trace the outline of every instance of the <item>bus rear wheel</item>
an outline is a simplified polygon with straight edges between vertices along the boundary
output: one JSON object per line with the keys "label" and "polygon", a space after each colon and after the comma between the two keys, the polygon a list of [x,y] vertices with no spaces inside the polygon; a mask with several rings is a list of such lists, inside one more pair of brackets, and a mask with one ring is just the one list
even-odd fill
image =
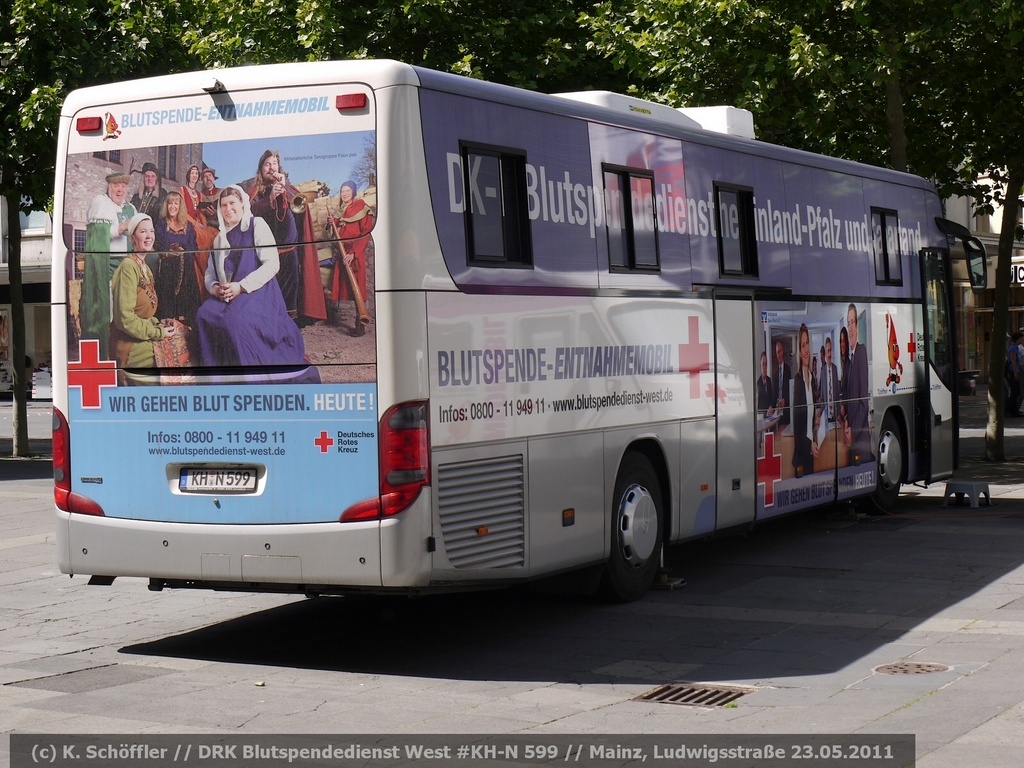
{"label": "bus rear wheel", "polygon": [[878,479],[874,498],[878,506],[887,511],[891,511],[895,508],[901,487],[906,453],[902,441],[902,433],[895,418],[888,412],[883,419],[878,444]]}
{"label": "bus rear wheel", "polygon": [[617,477],[613,500],[611,540],[611,549],[602,581],[601,591],[606,598],[622,602],[639,599],[647,592],[653,583],[660,566],[663,532],[663,502],[659,478],[649,460],[639,452],[629,452],[624,458]]}

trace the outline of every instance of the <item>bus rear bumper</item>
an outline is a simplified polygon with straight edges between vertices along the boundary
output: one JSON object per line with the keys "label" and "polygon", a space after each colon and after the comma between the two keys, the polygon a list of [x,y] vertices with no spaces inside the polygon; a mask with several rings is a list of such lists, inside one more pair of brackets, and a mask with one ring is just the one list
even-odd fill
{"label": "bus rear bumper", "polygon": [[270,525],[210,525],[141,521],[67,513],[58,510],[56,532],[59,566],[62,573],[109,577],[147,577],[155,587],[207,583],[213,588],[246,591],[320,591],[318,587],[350,587],[357,591],[385,587],[381,554],[383,539],[385,552],[394,551],[396,541],[408,540],[401,550],[419,549],[424,555],[417,565],[406,563],[405,586],[427,585],[429,578],[429,559],[421,532],[413,530],[413,518],[355,523],[325,523]]}

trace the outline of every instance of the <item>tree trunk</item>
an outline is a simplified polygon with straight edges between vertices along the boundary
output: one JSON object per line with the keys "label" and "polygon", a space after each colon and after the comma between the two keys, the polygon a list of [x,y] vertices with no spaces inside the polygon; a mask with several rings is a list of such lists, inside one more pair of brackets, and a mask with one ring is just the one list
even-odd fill
{"label": "tree trunk", "polygon": [[18,197],[11,195],[6,202],[7,220],[10,289],[11,293],[11,360],[14,373],[13,380],[13,422],[12,427],[13,457],[27,457],[30,452],[29,447],[27,413],[26,409],[28,376],[25,365],[26,351],[26,339],[21,260],[21,227],[19,217]]}
{"label": "tree trunk", "polygon": [[989,355],[989,375],[985,448],[986,459],[992,461],[1005,461],[1003,432],[1005,407],[1004,367],[1006,358],[1008,313],[1012,254],[1020,203],[1019,199],[1024,183],[1024,162],[1008,167],[1008,178],[1003,207],[996,265],[992,331]]}
{"label": "tree trunk", "polygon": [[[906,132],[904,106],[904,97],[900,79],[902,73],[897,69],[890,69],[885,78],[886,106],[886,118],[890,149],[890,165],[895,170],[904,172],[908,171],[908,144]],[[897,51],[900,44],[892,40],[892,35],[896,35],[895,31],[890,30],[890,40],[885,46],[887,56],[890,63],[897,59]]]}

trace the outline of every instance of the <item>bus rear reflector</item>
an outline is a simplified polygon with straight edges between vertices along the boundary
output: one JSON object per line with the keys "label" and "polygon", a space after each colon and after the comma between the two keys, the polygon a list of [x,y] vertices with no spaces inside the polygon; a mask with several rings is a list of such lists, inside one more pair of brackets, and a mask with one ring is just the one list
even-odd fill
{"label": "bus rear reflector", "polygon": [[429,469],[430,463],[428,417],[428,404],[423,400],[396,405],[388,410],[381,419],[379,433],[380,497],[364,500],[346,509],[340,517],[340,522],[364,521],[397,515],[406,509],[415,501],[422,489],[430,483]]}
{"label": "bus rear reflector", "polygon": [[368,98],[365,93],[352,93],[350,94],[342,94],[336,96],[336,109],[340,111],[363,109],[367,108]]}
{"label": "bus rear reflector", "polygon": [[79,117],[76,121],[76,130],[80,133],[88,133],[97,132],[101,130],[103,126],[103,119],[99,116],[92,116],[90,117]]}
{"label": "bus rear reflector", "polygon": [[104,511],[95,501],[71,491],[70,456],[70,431],[66,418],[58,409],[53,408],[52,445],[54,480],[54,497],[57,508],[66,512],[104,516]]}

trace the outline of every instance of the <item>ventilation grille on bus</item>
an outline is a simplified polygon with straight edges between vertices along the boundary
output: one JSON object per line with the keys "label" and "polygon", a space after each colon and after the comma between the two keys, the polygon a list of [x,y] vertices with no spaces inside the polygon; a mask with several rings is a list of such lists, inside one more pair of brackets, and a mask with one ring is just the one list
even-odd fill
{"label": "ventilation grille on bus", "polygon": [[452,565],[457,568],[497,568],[520,567],[524,566],[525,536],[525,481],[522,455],[515,455],[470,462],[439,465],[437,475],[439,512],[445,550]]}

